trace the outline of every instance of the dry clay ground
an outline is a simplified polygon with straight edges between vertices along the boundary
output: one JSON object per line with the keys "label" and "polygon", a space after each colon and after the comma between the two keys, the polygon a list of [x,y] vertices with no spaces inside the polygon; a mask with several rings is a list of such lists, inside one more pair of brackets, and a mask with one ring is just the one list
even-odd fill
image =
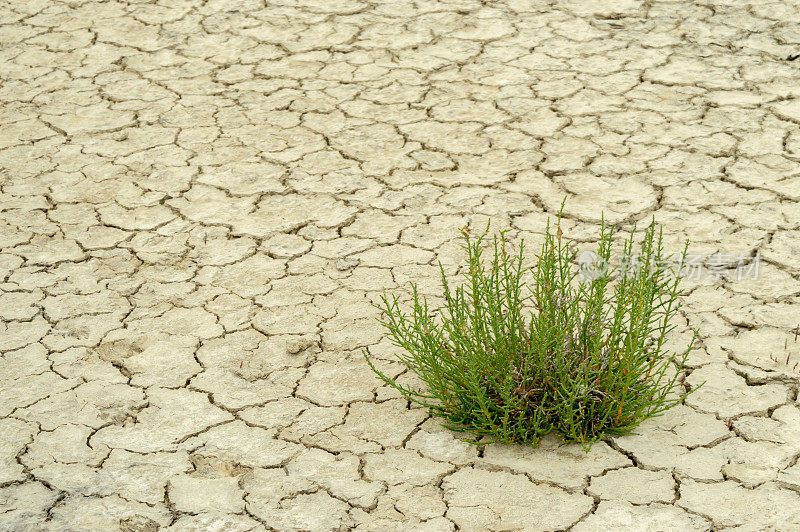
{"label": "dry clay ground", "polygon": [[[800,350],[790,332],[800,319],[800,58],[800,12],[797,1],[453,1],[271,0],[147,1],[11,0],[0,7],[2,222],[0,234],[0,530],[680,530],[800,530],[800,413],[798,393]],[[417,280],[425,293],[438,292],[437,259],[452,273],[461,257],[457,228],[491,223],[535,242],[566,194],[566,236],[586,241],[596,237],[600,212],[625,226],[654,217],[666,224],[670,249],[689,236],[695,255],[717,254],[722,267],[760,254],[758,279],[700,275],[690,281],[676,346],[698,331],[688,384],[708,383],[685,404],[642,426],[638,434],[598,443],[590,454],[551,438],[540,448],[468,445],[387,389],[370,372],[359,351],[366,346],[392,376],[401,374],[370,305],[382,290]]]}

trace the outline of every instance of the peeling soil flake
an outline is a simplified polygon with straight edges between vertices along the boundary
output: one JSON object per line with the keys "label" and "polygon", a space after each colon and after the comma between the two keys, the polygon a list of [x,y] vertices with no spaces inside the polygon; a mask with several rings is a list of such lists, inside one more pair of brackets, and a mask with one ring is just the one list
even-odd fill
{"label": "peeling soil flake", "polygon": [[[1,10],[0,142],[0,530],[470,531],[503,530],[647,531],[800,530],[800,341],[796,340],[800,288],[800,3],[776,1],[606,1],[433,0],[163,1],[45,0],[3,3]],[[439,261],[450,276],[461,266],[460,227],[509,229],[509,239],[536,249],[565,196],[564,235],[590,245],[602,216],[625,230],[656,217],[671,253],[688,237],[695,262],[686,280],[679,326],[668,339],[677,346],[697,331],[686,384],[703,387],[682,404],[625,435],[598,442],[589,454],[551,434],[538,447],[469,444],[375,378],[360,351],[366,348],[381,371],[407,385],[416,385],[375,319],[382,289],[403,290],[414,280],[433,306],[440,304]]]}

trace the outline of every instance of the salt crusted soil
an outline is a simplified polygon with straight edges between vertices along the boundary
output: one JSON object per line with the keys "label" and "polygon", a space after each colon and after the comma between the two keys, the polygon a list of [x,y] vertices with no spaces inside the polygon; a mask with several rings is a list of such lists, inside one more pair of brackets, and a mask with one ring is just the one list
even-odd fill
{"label": "salt crusted soil", "polygon": [[[0,233],[0,530],[647,530],[799,530],[800,522],[800,411],[797,397],[800,348],[790,331],[800,320],[800,58],[800,10],[796,1],[476,1],[244,0],[107,2],[32,0],[0,6],[2,221]],[[600,212],[622,225],[655,217],[666,224],[670,249],[688,236],[697,255],[720,253],[723,265],[760,253],[758,279],[700,275],[690,281],[677,345],[698,330],[689,384],[708,383],[683,405],[641,427],[639,434],[599,443],[589,455],[551,438],[540,448],[468,445],[379,384],[359,353],[366,346],[392,376],[401,372],[369,306],[381,290],[417,280],[425,293],[437,293],[437,259],[452,273],[461,256],[457,228],[492,224],[535,242],[566,194],[565,234],[586,241],[596,234]]]}

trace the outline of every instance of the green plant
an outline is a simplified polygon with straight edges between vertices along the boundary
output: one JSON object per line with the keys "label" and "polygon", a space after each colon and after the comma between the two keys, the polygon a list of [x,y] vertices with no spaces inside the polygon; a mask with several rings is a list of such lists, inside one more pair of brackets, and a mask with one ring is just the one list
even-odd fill
{"label": "green plant", "polygon": [[[665,259],[660,226],[657,232],[655,221],[645,230],[638,254],[634,254],[634,230],[624,244],[619,268],[609,268],[614,229],[603,222],[593,278],[578,278],[576,247],[562,236],[560,211],[554,236],[548,219],[544,243],[532,272],[532,283],[523,282],[524,241],[512,255],[504,232],[493,238],[493,256],[487,268],[482,259],[482,246],[489,229],[475,239],[462,229],[467,257],[466,283],[452,289],[440,262],[445,304],[437,321],[413,282],[410,315],[401,311],[399,296],[382,295],[380,323],[386,327],[394,345],[404,350],[397,356],[428,388],[422,391],[399,383],[378,370],[364,351],[368,364],[384,382],[400,391],[407,399],[429,408],[433,415],[444,419],[448,428],[487,437],[479,442],[538,443],[543,435],[558,429],[565,439],[580,442],[588,453],[592,443],[606,436],[630,433],[641,421],[660,414],[684,399],[679,393],[671,396],[695,337],[681,355],[665,350],[666,335],[676,327],[671,322],[679,308],[679,268],[669,267]],[[678,264],[682,266],[688,247],[688,241]]]}

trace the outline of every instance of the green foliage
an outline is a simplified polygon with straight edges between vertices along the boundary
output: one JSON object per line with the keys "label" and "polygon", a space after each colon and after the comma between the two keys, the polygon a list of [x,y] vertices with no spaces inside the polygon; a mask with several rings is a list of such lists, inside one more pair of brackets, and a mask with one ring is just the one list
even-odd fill
{"label": "green foliage", "polygon": [[[401,310],[398,296],[382,296],[380,323],[386,327],[394,345],[403,349],[396,357],[425,383],[427,391],[402,385],[377,369],[364,351],[366,359],[378,376],[408,399],[426,407],[450,429],[468,431],[489,441],[538,444],[542,436],[556,429],[567,439],[581,443],[588,453],[592,443],[604,437],[629,433],[643,420],[660,414],[683,400],[681,394],[672,394],[694,339],[680,356],[665,349],[665,336],[676,327],[671,323],[679,307],[679,269],[666,264],[661,231],[653,221],[634,254],[634,232],[625,240],[619,268],[609,268],[614,229],[602,223],[593,277],[579,277],[576,247],[562,236],[560,212],[554,235],[548,219],[545,240],[529,283],[523,282],[524,241],[517,252],[509,254],[505,231],[493,239],[493,255],[487,267],[482,259],[482,247],[489,229],[475,239],[462,229],[467,259],[464,284],[452,288],[440,263],[445,302],[437,321],[413,282],[410,315]],[[678,263],[684,264],[688,242]]]}

